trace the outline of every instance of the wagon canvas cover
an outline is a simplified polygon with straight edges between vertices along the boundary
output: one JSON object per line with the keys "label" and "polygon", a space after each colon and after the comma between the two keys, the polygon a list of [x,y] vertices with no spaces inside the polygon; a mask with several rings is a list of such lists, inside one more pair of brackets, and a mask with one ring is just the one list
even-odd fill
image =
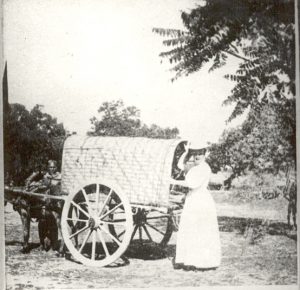
{"label": "wagon canvas cover", "polygon": [[153,139],[138,137],[91,137],[71,136],[65,142],[64,147],[62,167],[62,190],[68,194],[75,190],[76,186],[90,180],[95,180],[100,183],[103,180],[109,180],[116,185],[129,197],[129,202],[133,204],[162,207],[168,207],[169,203],[169,192],[171,172],[175,149],[184,140],[173,139],[169,140],[161,139]]}

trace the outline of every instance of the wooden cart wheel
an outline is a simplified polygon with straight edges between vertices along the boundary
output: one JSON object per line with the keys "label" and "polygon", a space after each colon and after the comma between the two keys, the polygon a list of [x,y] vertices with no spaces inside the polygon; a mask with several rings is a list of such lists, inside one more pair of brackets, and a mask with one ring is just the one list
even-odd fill
{"label": "wooden cart wheel", "polygon": [[161,247],[165,247],[169,241],[171,237],[173,230],[172,219],[170,215],[170,211],[167,213],[163,213],[159,211],[154,209],[148,210],[141,208],[133,208],[134,213],[133,218],[134,223],[134,227],[131,239],[134,242],[138,242],[144,245],[156,245]]}
{"label": "wooden cart wheel", "polygon": [[[80,187],[67,197],[63,209],[61,223],[63,239],[68,249],[75,259],[86,265],[102,267],[110,264],[117,260],[125,251],[130,243],[133,227],[132,210],[129,202],[127,198],[117,187],[106,181],[99,182],[90,182],[85,185]],[[110,232],[109,227],[113,225],[116,230],[114,234]]]}

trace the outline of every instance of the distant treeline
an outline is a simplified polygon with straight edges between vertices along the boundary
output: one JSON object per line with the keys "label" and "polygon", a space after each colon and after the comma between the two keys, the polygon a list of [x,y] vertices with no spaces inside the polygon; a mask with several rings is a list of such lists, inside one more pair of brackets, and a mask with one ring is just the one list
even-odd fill
{"label": "distant treeline", "polygon": [[[37,105],[30,111],[26,109],[24,105],[18,104],[9,104],[6,110],[4,120],[4,160],[5,182],[7,184],[12,183],[16,185],[23,185],[26,178],[34,171],[42,171],[46,170],[47,160],[52,159],[57,160],[60,168],[64,141],[70,133],[66,131],[62,123],[58,123],[56,118],[42,111],[42,106]],[[106,102],[101,105],[98,111],[100,115],[100,121],[95,117],[91,118],[92,129],[87,134],[93,136],[134,136],[169,139],[178,137],[179,131],[177,128],[163,128],[154,124],[148,126],[140,121],[139,110],[135,107],[125,107],[122,101],[118,101]]]}
{"label": "distant treeline", "polygon": [[[278,112],[273,112],[278,108],[266,105],[265,109],[258,115],[248,118],[241,126],[224,132],[217,143],[209,145],[211,152],[208,161],[214,173],[226,169],[232,174],[228,174],[223,188],[230,188],[232,180],[238,176],[244,175],[248,172],[260,174],[265,173],[277,174],[280,170],[294,164],[295,158],[295,124],[292,115],[278,117]],[[37,105],[30,111],[20,104],[10,104],[5,116],[4,128],[5,134],[4,138],[5,160],[5,183],[13,182],[17,185],[22,185],[24,181],[33,171],[46,169],[47,159],[56,159],[61,166],[61,162],[64,140],[70,134],[65,129],[62,123],[58,123],[56,118],[42,111],[42,106]],[[133,136],[170,139],[179,137],[179,130],[175,128],[163,128],[154,124],[148,126],[140,120],[139,110],[134,106],[126,107],[122,100],[102,103],[98,111],[100,116],[91,118],[92,129],[86,134],[93,136]]]}

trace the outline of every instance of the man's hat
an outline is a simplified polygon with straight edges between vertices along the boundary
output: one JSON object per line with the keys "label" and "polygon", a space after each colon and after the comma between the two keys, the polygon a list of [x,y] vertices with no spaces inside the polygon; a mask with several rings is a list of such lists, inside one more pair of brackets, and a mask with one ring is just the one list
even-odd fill
{"label": "man's hat", "polygon": [[57,162],[54,160],[49,160],[48,163],[48,167],[53,166],[57,167]]}

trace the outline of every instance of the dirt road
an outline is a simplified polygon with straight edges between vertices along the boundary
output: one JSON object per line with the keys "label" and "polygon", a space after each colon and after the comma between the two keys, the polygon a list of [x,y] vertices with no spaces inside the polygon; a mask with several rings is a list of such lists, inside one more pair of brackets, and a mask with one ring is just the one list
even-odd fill
{"label": "dirt road", "polygon": [[[58,258],[52,250],[48,252],[38,250],[37,224],[33,223],[31,230],[31,244],[33,248],[29,254],[20,253],[22,242],[22,231],[20,219],[17,213],[13,211],[11,205],[7,205],[5,209],[6,275],[7,289],[55,289],[125,287],[174,287],[210,285],[269,285],[273,284],[284,285],[297,284],[297,246],[296,241],[284,235],[273,235],[265,234],[252,245],[248,235],[243,235],[239,224],[234,223],[221,232],[222,252],[222,264],[217,270],[202,272],[198,272],[179,270],[174,270],[171,262],[175,252],[176,233],[172,238],[164,252],[160,251],[156,248],[140,248],[136,245],[131,245],[126,254],[129,264],[121,260],[114,267],[94,268],[85,266],[64,258]],[[218,204],[218,213],[225,212],[231,213],[235,211],[246,212],[241,207],[225,204]],[[273,205],[273,210],[267,211],[269,217],[279,217]],[[258,205],[256,214],[261,215]],[[244,205],[247,209],[250,205]]]}

